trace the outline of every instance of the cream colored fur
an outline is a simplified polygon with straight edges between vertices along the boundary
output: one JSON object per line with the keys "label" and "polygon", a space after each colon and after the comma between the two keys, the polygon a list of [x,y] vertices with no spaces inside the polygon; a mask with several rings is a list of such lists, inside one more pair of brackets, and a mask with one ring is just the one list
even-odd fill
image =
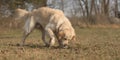
{"label": "cream colored fur", "polygon": [[[25,33],[24,31],[23,45],[26,38],[33,29],[36,28],[40,29],[42,33],[42,39],[46,45],[51,46],[53,46],[55,42],[55,36],[56,36],[61,47],[68,45],[69,40],[74,40],[75,38],[75,33],[74,29],[71,24],[69,20],[67,19],[62,11],[57,9],[54,9],[46,7],[43,7],[36,9],[31,12],[29,12],[25,10],[21,9],[17,9],[16,12],[18,13],[17,17],[18,16],[17,18],[21,19],[22,18],[23,20],[27,20],[26,21],[24,28]],[[47,34],[50,38],[50,42],[49,43],[47,42],[46,41],[45,37]]]}

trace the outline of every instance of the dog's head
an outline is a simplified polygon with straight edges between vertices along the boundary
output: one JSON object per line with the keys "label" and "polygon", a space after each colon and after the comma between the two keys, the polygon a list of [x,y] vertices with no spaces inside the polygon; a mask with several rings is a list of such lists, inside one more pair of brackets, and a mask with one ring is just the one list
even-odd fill
{"label": "dog's head", "polygon": [[71,40],[75,40],[75,34],[74,30],[68,29],[64,30],[59,31],[58,36],[59,43],[61,47],[66,48],[68,47],[70,39]]}

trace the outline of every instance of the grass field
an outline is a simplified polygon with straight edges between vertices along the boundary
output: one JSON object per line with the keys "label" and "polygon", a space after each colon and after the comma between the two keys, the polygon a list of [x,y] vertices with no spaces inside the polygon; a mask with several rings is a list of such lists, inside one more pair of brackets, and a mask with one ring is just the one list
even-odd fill
{"label": "grass field", "polygon": [[50,48],[44,47],[44,44],[41,39],[41,34],[40,32],[36,30],[28,37],[26,41],[26,45],[24,47],[20,47],[19,44],[21,41],[22,35],[22,31],[20,30],[14,29],[16,30],[1,30],[0,33],[0,60],[120,60],[120,29],[106,28],[76,28],[77,39],[74,43],[72,40],[70,47],[71,48],[66,49],[62,49],[57,47],[57,42],[54,48]]}

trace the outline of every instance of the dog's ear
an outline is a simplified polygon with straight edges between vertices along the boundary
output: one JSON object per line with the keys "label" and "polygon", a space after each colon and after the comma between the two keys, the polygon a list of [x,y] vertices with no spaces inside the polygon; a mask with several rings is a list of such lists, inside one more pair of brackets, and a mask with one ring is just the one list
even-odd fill
{"label": "dog's ear", "polygon": [[74,35],[71,40],[76,41],[76,37]]}
{"label": "dog's ear", "polygon": [[59,31],[58,33],[58,37],[60,40],[63,36],[64,38],[64,34],[65,35],[63,31]]}

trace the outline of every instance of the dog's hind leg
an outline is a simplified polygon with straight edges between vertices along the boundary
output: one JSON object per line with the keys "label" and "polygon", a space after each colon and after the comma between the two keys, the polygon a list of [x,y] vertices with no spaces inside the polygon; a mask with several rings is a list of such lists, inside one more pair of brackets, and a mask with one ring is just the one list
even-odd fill
{"label": "dog's hind leg", "polygon": [[21,46],[24,46],[26,38],[28,37],[31,32],[25,32],[23,33],[23,37],[22,41]]}
{"label": "dog's hind leg", "polygon": [[32,16],[29,18],[28,19],[25,24],[24,29],[22,42],[21,46],[23,46],[25,43],[25,41],[28,36],[33,30],[35,27],[35,23],[33,19],[33,16]]}

